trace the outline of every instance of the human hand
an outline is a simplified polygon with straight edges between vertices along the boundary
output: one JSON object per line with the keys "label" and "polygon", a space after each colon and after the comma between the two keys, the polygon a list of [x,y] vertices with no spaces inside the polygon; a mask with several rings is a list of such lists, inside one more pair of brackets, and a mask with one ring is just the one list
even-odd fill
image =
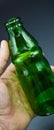
{"label": "human hand", "polygon": [[[7,64],[10,56],[10,54],[7,41],[3,40],[1,43],[0,50],[0,129],[3,130],[22,130],[26,129],[26,128],[34,116],[34,114],[29,104],[23,91],[16,75],[16,71],[14,66],[11,62],[10,64],[7,68]],[[4,129],[1,129],[2,128]]]}

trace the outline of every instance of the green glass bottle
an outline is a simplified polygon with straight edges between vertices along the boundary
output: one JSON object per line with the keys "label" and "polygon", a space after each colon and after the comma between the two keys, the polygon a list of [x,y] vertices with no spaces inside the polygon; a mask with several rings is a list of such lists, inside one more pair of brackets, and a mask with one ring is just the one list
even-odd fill
{"label": "green glass bottle", "polygon": [[42,49],[39,47],[38,43],[34,38],[24,27],[19,18],[13,18],[9,20],[6,23],[6,27],[8,31],[10,41],[9,43],[11,54],[12,61],[16,68],[16,72],[19,80],[23,89],[24,93],[25,92],[27,99],[30,104],[30,105],[34,112],[35,113],[38,115],[45,116],[45,115],[49,115],[53,113],[54,113],[54,76],[52,72],[49,64],[47,60],[43,55]]}

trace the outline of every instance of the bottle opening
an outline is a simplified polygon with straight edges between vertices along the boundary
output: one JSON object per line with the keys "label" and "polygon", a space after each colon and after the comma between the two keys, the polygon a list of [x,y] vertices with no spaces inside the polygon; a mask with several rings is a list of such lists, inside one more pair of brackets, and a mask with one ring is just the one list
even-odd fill
{"label": "bottle opening", "polygon": [[21,22],[19,17],[17,18],[12,18],[6,21],[8,22],[4,23],[6,24],[6,27],[10,27],[14,25],[17,25],[18,23],[18,26],[21,26]]}

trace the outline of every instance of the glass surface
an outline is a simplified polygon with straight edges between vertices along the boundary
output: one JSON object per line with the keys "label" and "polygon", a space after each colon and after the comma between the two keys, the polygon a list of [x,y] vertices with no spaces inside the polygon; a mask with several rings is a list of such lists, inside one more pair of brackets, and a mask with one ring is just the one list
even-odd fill
{"label": "glass surface", "polygon": [[54,76],[52,72],[49,64],[47,60],[43,55],[42,53],[42,49],[39,47],[38,42],[32,37],[34,36],[31,36],[29,32],[26,31],[26,30],[21,23],[19,19],[18,17],[18,19],[14,18],[15,19],[12,19],[6,22],[6,26],[8,30],[9,36],[11,42],[9,42],[11,53],[12,61],[14,64],[16,68],[17,75],[21,83],[23,89],[31,106],[31,107],[36,114],[39,115],[43,116],[46,115],[52,114],[54,111]]}

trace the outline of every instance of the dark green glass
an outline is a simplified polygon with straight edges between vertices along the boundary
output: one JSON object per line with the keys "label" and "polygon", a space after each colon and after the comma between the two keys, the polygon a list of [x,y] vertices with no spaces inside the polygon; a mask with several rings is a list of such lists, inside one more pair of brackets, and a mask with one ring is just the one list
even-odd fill
{"label": "dark green glass", "polygon": [[34,38],[24,27],[19,18],[13,18],[9,20],[6,23],[6,27],[8,31],[10,41],[9,43],[11,55],[12,61],[14,64],[16,68],[16,72],[19,80],[24,91],[29,102],[31,107],[36,114],[39,115],[43,116],[45,115],[49,115],[54,113],[54,76],[52,72],[49,64],[47,60],[43,55],[42,49],[39,47],[38,43]]}

